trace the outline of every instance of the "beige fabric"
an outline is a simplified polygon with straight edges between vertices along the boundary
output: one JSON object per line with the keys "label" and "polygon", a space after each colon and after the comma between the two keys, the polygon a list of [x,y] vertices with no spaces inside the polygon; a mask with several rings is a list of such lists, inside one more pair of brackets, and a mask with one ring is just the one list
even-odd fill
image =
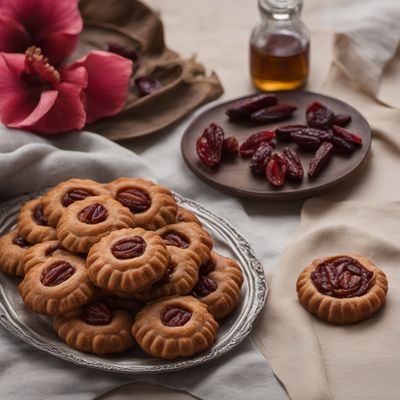
{"label": "beige fabric", "polygon": [[158,15],[145,4],[136,0],[80,0],[80,8],[85,24],[79,47],[74,57],[82,55],[90,49],[103,49],[107,42],[112,41],[139,49],[139,62],[134,64],[134,78],[145,75],[153,76],[160,80],[163,86],[159,91],[143,97],[138,97],[132,81],[129,87],[129,98],[124,110],[115,116],[90,124],[87,129],[103,135],[113,140],[121,140],[145,135],[156,132],[170,125],[185,116],[199,106],[217,98],[222,94],[223,90],[217,75],[213,72],[207,76],[206,69],[193,58],[184,60],[176,53],[167,48],[164,40],[163,25]]}

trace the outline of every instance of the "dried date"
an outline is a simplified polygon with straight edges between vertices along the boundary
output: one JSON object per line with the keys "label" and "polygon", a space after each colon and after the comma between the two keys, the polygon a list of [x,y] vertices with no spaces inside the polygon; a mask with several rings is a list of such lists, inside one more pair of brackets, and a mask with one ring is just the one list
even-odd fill
{"label": "dried date", "polygon": [[269,123],[276,122],[289,119],[292,115],[297,109],[297,107],[293,105],[284,103],[262,109],[251,114],[251,119],[257,122],[262,123]]}
{"label": "dried date", "polygon": [[182,309],[178,307],[173,307],[169,306],[165,311],[162,316],[162,322],[165,326],[172,327],[179,327],[183,326],[191,319],[192,313],[189,311]]}
{"label": "dried date", "polygon": [[332,125],[336,125],[341,127],[345,127],[346,126],[350,123],[352,119],[350,115],[346,114],[335,114],[332,121]]}
{"label": "dried date", "polygon": [[305,125],[299,125],[301,124],[296,125],[294,124],[292,125],[286,125],[278,127],[275,131],[276,137],[279,141],[289,142],[293,140],[291,134],[295,132],[297,132],[306,127]]}
{"label": "dried date", "polygon": [[311,178],[313,178],[319,175],[329,160],[331,156],[333,148],[333,144],[329,142],[323,142],[320,146],[316,152],[314,156],[310,161],[309,165],[308,174]]}
{"label": "dried date", "polygon": [[314,150],[318,149],[321,143],[321,140],[317,137],[308,135],[302,131],[296,131],[298,132],[293,132],[291,135],[294,142],[302,149],[307,151]]}
{"label": "dried date", "polygon": [[204,131],[202,135],[197,139],[196,146],[197,153],[201,161],[208,167],[212,168],[218,165],[221,161],[222,151],[224,139],[224,132],[222,128],[218,125],[212,122]]}
{"label": "dried date", "polygon": [[40,204],[33,209],[32,216],[33,219],[36,223],[37,224],[41,226],[48,226],[48,222],[45,217],[44,214],[43,206],[44,205]]}
{"label": "dried date", "polygon": [[362,137],[340,126],[334,125],[333,125],[332,129],[334,133],[336,136],[340,137],[350,143],[357,145],[362,145]]}
{"label": "dried date", "polygon": [[282,187],[285,181],[286,174],[287,170],[287,164],[285,159],[281,153],[275,153],[267,163],[266,172],[266,178],[269,183],[273,186],[277,188]]}
{"label": "dried date", "polygon": [[308,125],[315,128],[323,129],[327,129],[330,127],[334,117],[334,113],[327,107],[321,103],[316,101],[309,105],[306,111],[306,117]]}
{"label": "dried date", "polygon": [[222,155],[230,158],[237,157],[238,157],[239,153],[239,144],[236,138],[232,136],[231,137],[225,138],[223,142],[222,151]]}
{"label": "dried date", "polygon": [[254,134],[247,138],[241,145],[239,150],[241,157],[252,157],[262,142],[270,142],[275,136],[275,132],[270,130],[262,131]]}
{"label": "dried date", "polygon": [[271,145],[267,142],[261,143],[252,157],[249,166],[251,171],[254,175],[261,176],[265,175],[266,166],[272,155],[273,149]]}
{"label": "dried date", "polygon": [[114,53],[126,58],[127,58],[135,62],[137,61],[139,57],[137,52],[135,48],[126,46],[116,42],[108,42],[106,45],[106,51]]}
{"label": "dried date", "polygon": [[276,95],[272,94],[262,94],[254,96],[235,102],[226,110],[226,115],[232,120],[238,120],[243,119],[249,117],[254,112],[266,107],[273,106],[277,104],[277,99]]}
{"label": "dried date", "polygon": [[217,289],[217,283],[212,279],[207,276],[203,275],[200,275],[197,283],[192,292],[193,296],[197,298],[201,298],[204,297],[213,292]]}
{"label": "dried date", "polygon": [[304,170],[300,159],[296,151],[288,147],[286,147],[283,151],[283,157],[285,158],[287,166],[287,170],[286,173],[288,178],[295,181],[301,181],[303,178],[304,174]]}
{"label": "dried date", "polygon": [[343,153],[352,154],[355,149],[355,145],[345,140],[338,136],[333,136],[330,141],[334,146],[334,151],[339,153]]}
{"label": "dried date", "polygon": [[136,78],[134,82],[137,88],[139,95],[142,97],[146,96],[158,91],[162,88],[162,85],[160,81],[153,77],[149,76],[143,76]]}

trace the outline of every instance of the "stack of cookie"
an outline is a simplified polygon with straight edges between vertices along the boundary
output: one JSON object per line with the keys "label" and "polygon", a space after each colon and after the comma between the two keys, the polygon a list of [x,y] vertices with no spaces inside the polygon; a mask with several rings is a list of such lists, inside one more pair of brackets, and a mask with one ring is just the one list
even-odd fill
{"label": "stack of cookie", "polygon": [[17,229],[0,238],[0,269],[9,274],[23,277],[18,289],[25,304],[37,313],[53,316],[53,325],[59,336],[70,346],[80,351],[98,354],[122,352],[133,347],[135,342],[145,351],[153,356],[170,359],[190,356],[211,346],[215,339],[219,320],[227,316],[238,304],[243,277],[237,262],[212,251],[213,241],[194,214],[178,205],[170,191],[150,181],[136,178],[120,178],[105,185],[89,180],[73,179],[59,184],[42,197],[27,202],[20,210]]}

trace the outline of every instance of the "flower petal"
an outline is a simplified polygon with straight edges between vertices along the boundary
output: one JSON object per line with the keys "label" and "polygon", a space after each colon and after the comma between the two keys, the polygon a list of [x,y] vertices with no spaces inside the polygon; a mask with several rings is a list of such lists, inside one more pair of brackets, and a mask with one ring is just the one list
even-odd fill
{"label": "flower petal", "polygon": [[9,52],[24,52],[29,44],[29,36],[24,27],[24,26],[14,19],[4,15],[0,14],[0,51]]}
{"label": "flower petal", "polygon": [[23,126],[24,128],[38,133],[47,134],[53,134],[75,130],[79,130],[84,127],[86,120],[86,114],[84,105],[80,98],[81,88],[69,83],[61,83],[58,88],[58,96],[53,106],[42,118],[32,125],[27,126]]}
{"label": "flower petal", "polygon": [[123,108],[128,98],[128,84],[130,76],[132,72],[132,61],[115,54],[101,51],[92,51],[86,56],[71,65],[70,67],[83,66],[86,68],[88,76],[88,85],[85,91],[86,101],[87,123],[94,122],[92,121],[119,113]]}

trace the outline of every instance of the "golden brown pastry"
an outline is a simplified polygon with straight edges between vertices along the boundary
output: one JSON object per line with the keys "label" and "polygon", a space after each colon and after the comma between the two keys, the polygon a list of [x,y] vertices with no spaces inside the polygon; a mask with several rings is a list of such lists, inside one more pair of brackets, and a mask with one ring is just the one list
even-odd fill
{"label": "golden brown pastry", "polygon": [[98,196],[96,197],[90,197],[72,204],[68,207],[60,219],[57,225],[57,235],[60,242],[63,247],[70,251],[80,253],[87,253],[92,245],[98,242],[103,237],[113,231],[134,226],[134,218],[131,212],[119,203],[108,196]]}
{"label": "golden brown pastry", "polygon": [[108,192],[102,184],[88,179],[80,179],[74,178],[61,183],[49,190],[46,195],[44,195],[42,200],[44,208],[44,214],[50,225],[56,227],[60,218],[68,206],[77,201],[79,201],[91,196],[108,195]]}
{"label": "golden brown pastry", "polygon": [[63,255],[59,256],[50,257],[47,261],[31,269],[25,276],[19,286],[19,290],[24,303],[30,308],[38,313],[48,315],[60,315],[72,311],[89,302],[95,293],[95,289],[89,279],[87,273],[85,261],[79,257],[70,255],[68,256]]}
{"label": "golden brown pastry", "polygon": [[87,259],[87,265],[89,276],[93,283],[98,287],[111,291],[130,293],[134,293],[150,286],[157,281],[162,278],[166,271],[170,261],[170,257],[164,241],[153,231],[146,231],[140,227],[133,229],[123,229],[111,233],[96,244],[90,250]]}
{"label": "golden brown pastry", "polygon": [[122,352],[131,348],[134,346],[134,340],[131,333],[131,329],[134,319],[130,313],[120,310],[113,310],[104,300],[90,303],[82,308],[67,314],[54,317],[53,321],[53,325],[59,336],[71,347],[86,353],[91,353],[99,355]]}
{"label": "golden brown pastry", "polygon": [[202,302],[206,304],[210,313],[212,313],[217,320],[219,320],[229,315],[239,302],[240,298],[240,292],[243,281],[243,276],[240,267],[235,261],[230,258],[222,256],[215,252],[212,252],[209,260],[200,267],[199,279],[194,288],[192,294]]}
{"label": "golden brown pastry", "polygon": [[309,311],[324,320],[336,324],[346,324],[358,322],[368,318],[378,311],[385,302],[388,284],[385,274],[369,260],[361,256],[349,254],[344,254],[314,260],[299,276],[297,282],[297,290],[300,303]]}
{"label": "golden brown pastry", "polygon": [[56,232],[54,228],[49,225],[47,220],[44,215],[42,200],[42,197],[29,201],[21,207],[17,222],[19,234],[27,241],[33,244],[56,239]]}
{"label": "golden brown pastry", "polygon": [[24,277],[24,256],[28,250],[31,246],[27,241],[20,236],[16,230],[14,230],[5,235],[0,237],[0,270],[10,275]]}
{"label": "golden brown pastry", "polygon": [[146,352],[156,357],[168,359],[174,359],[178,357],[188,357],[194,354],[207,349],[213,344],[216,334],[218,328],[218,324],[212,315],[207,310],[207,306],[191,296],[166,298],[147,305],[138,314],[132,329],[132,333],[140,347]]}
{"label": "golden brown pastry", "polygon": [[47,261],[49,257],[63,255],[73,255],[62,247],[58,240],[53,240],[40,243],[36,244],[26,250],[23,261],[24,261],[24,273],[26,274],[31,269],[37,265],[41,264]]}
{"label": "golden brown pastry", "polygon": [[172,193],[167,189],[148,180],[137,178],[120,178],[105,185],[112,197],[123,205],[131,210],[135,217],[135,226],[141,227],[147,230],[155,230],[163,226],[174,222],[176,217],[178,207]]}
{"label": "golden brown pastry", "polygon": [[150,301],[154,299],[166,296],[183,295],[190,293],[198,279],[198,275],[199,267],[196,260],[187,253],[176,247],[170,246],[169,245],[168,250],[170,254],[171,260],[166,272],[160,280],[155,283],[145,291],[135,294],[136,298],[144,302]]}
{"label": "golden brown pastry", "polygon": [[203,228],[197,224],[192,222],[181,222],[179,223],[171,224],[156,231],[164,240],[168,247],[173,246],[183,249],[185,252],[190,253],[190,257],[197,259],[198,265],[205,263],[209,258],[213,243],[211,236]]}
{"label": "golden brown pastry", "polygon": [[178,209],[175,222],[192,222],[196,223],[201,226],[202,226],[201,222],[200,221],[196,216],[196,215],[185,208],[181,206],[178,206]]}

